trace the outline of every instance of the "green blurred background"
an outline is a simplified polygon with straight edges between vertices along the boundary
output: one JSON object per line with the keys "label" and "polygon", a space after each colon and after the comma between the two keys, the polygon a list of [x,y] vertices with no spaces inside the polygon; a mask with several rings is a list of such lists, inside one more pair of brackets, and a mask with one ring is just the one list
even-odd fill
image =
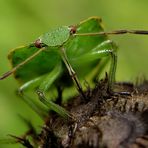
{"label": "green blurred background", "polygon": [[[143,29],[148,30],[148,0],[123,0],[125,1],[114,0],[62,0],[64,1],[56,0],[0,0],[0,75],[10,69],[10,64],[8,63],[7,56],[9,49],[31,42],[43,33],[47,31],[52,27],[64,25],[69,25],[77,23],[82,20],[87,18],[91,16],[98,16],[102,17],[106,30],[123,29]],[[138,76],[144,77],[142,76],[148,77],[148,71],[147,67],[148,62],[147,58],[148,54],[148,36],[128,35],[110,37],[119,44],[120,49],[118,53],[118,57],[119,57],[116,77],[118,81],[135,81]],[[15,92],[18,86],[17,82],[16,82],[12,76],[0,82],[0,137],[4,137],[8,134],[12,134],[19,135],[23,133],[26,128],[22,121],[19,119],[18,114],[22,115],[33,121],[39,127],[42,123],[42,122],[27,105],[22,102],[20,98],[16,97]],[[9,147],[20,147],[17,145],[9,145]],[[8,145],[0,145],[0,147],[8,147]]]}

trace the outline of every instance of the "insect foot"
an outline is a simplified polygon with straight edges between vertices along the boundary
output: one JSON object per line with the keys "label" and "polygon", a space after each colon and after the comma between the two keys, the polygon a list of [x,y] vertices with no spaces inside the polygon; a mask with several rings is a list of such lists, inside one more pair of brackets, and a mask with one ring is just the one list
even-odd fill
{"label": "insect foot", "polygon": [[19,143],[23,145],[24,147],[29,148],[34,148],[31,143],[30,143],[28,139],[19,137],[12,135],[9,134],[9,136],[10,136],[16,140],[16,143]]}
{"label": "insect foot", "polygon": [[67,119],[65,120],[70,121],[71,119],[71,121],[75,120],[74,116],[68,111],[63,107],[58,105],[58,104],[55,103],[49,100],[47,100],[44,94],[41,90],[37,90],[36,92],[38,95],[41,102],[45,105],[51,110],[55,112],[59,115],[63,117],[63,119]]}

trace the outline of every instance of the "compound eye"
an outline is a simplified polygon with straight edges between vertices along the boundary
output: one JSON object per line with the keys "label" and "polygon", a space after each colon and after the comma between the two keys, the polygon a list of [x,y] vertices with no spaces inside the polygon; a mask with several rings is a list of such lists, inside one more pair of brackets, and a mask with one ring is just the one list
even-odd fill
{"label": "compound eye", "polygon": [[77,30],[76,26],[70,26],[70,34],[75,34]]}
{"label": "compound eye", "polygon": [[43,48],[42,47],[41,39],[37,39],[34,43],[35,47],[39,48]]}

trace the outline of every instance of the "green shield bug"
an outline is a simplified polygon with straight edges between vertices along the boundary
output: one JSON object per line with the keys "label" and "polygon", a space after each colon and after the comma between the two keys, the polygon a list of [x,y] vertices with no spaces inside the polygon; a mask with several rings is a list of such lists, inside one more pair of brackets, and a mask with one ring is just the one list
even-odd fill
{"label": "green shield bug", "polygon": [[[69,82],[71,88],[73,87],[72,83],[63,78],[69,73],[69,77],[73,80],[75,86],[84,99],[87,99],[84,93],[84,86],[82,86],[82,82],[85,80],[89,83],[93,83],[93,81],[96,77],[100,73],[106,62],[110,59],[111,63],[109,74],[108,90],[111,91],[112,89],[113,83],[115,80],[115,75],[117,60],[117,54],[116,56],[117,46],[113,41],[109,40],[108,35],[117,34],[123,34],[127,33],[136,34],[148,34],[148,31],[138,30],[118,30],[110,32],[105,32],[102,26],[101,19],[97,17],[91,17],[73,26],[64,26],[56,28],[42,35],[34,42],[28,45],[16,48],[9,53],[8,57],[11,63],[13,68],[9,71],[0,77],[0,81],[13,73],[16,79],[20,81],[22,85],[19,89],[19,91],[25,99],[24,93],[26,89],[33,85],[36,90],[36,92],[40,100],[52,110],[56,112],[60,115],[64,117],[68,117],[71,115],[64,108],[60,106],[48,99],[45,94],[53,85],[56,87],[60,85],[65,88],[66,88]],[[102,63],[102,57],[106,57],[106,61],[105,59]]]}

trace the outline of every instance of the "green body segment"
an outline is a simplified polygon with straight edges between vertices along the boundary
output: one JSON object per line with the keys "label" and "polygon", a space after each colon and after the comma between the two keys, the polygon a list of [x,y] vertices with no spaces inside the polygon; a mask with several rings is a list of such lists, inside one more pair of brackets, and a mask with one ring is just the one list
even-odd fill
{"label": "green body segment", "polygon": [[53,29],[39,37],[40,40],[41,38],[41,42],[50,47],[54,47],[63,45],[69,38],[70,36],[70,28],[67,26],[64,26],[60,27]]}

